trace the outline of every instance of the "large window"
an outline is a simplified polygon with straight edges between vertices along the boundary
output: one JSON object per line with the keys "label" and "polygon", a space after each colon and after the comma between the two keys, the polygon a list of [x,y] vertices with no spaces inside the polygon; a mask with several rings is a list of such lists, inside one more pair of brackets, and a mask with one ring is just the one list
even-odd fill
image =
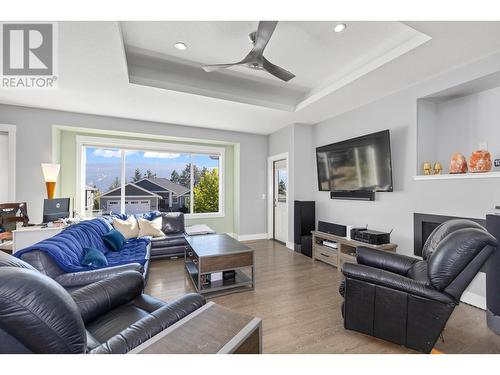
{"label": "large window", "polygon": [[131,214],[157,210],[164,212],[183,212],[191,216],[223,216],[223,167],[222,163],[224,152],[223,148],[180,145],[169,145],[146,142],[105,141],[88,137],[77,137],[80,159],[79,166],[80,170],[79,193],[80,211],[86,216],[95,216],[111,212]]}

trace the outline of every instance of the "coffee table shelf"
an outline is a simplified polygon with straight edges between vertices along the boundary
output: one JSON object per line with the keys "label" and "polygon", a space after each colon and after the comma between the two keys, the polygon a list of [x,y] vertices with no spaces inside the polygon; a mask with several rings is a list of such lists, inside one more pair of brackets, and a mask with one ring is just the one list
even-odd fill
{"label": "coffee table shelf", "polygon": [[[252,290],[254,289],[254,253],[252,249],[227,235],[210,234],[206,235],[187,237],[188,242],[190,246],[186,251],[185,256],[185,268],[197,292],[201,294],[209,295],[222,294]],[[202,285],[200,278],[203,275],[208,275],[216,273],[221,273],[228,270],[235,271],[235,275],[234,279],[228,280],[221,279],[217,280],[211,280],[210,283]]]}

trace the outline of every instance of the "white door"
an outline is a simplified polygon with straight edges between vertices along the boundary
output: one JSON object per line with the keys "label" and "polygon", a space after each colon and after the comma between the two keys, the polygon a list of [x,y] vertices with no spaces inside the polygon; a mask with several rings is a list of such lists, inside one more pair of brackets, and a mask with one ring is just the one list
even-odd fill
{"label": "white door", "polygon": [[279,160],[274,162],[273,175],[274,175],[273,182],[273,202],[274,210],[273,214],[274,218],[274,239],[286,243],[287,223],[287,209],[288,189],[287,160]]}
{"label": "white door", "polygon": [[0,203],[9,203],[9,186],[10,182],[9,177],[9,168],[10,163],[9,156],[9,136],[7,132],[0,132],[0,163],[4,166],[2,176],[0,179]]}

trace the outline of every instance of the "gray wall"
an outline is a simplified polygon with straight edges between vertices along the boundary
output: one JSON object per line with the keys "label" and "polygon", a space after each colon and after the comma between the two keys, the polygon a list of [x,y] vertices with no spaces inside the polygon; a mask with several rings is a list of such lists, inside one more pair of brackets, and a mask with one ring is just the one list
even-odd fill
{"label": "gray wall", "polygon": [[[420,84],[349,112],[320,123],[313,127],[313,146],[315,147],[385,129],[390,129],[391,133],[394,193],[378,193],[375,202],[330,200],[328,192],[320,192],[315,189],[318,219],[358,226],[367,224],[374,229],[388,231],[393,229],[392,240],[399,245],[398,253],[413,255],[413,212],[482,218],[493,210],[495,205],[500,203],[500,179],[415,181],[412,176],[416,175],[417,155],[417,114],[416,107],[418,98],[484,75],[500,70],[500,53],[487,58],[451,71]],[[482,299],[485,293],[484,277],[482,273],[467,290]],[[313,161],[309,168],[315,168]],[[476,116],[475,121],[482,120]]]}
{"label": "gray wall", "polygon": [[436,159],[448,167],[450,155],[455,152],[461,152],[468,159],[473,151],[478,150],[480,143],[487,143],[488,149],[495,156],[500,157],[500,88],[487,90],[476,94],[466,96],[438,104],[435,122],[437,133],[436,141],[439,147],[436,147]]}
{"label": "gray wall", "polygon": [[75,113],[5,105],[0,105],[0,123],[17,125],[17,143],[16,168],[17,172],[16,187],[16,200],[21,201],[26,201],[31,215],[32,222],[41,221],[42,201],[46,194],[41,171],[40,162],[52,162],[52,125],[60,125],[94,129],[102,129],[114,131],[133,132],[140,134],[151,134],[174,137],[197,138],[209,140],[239,143],[240,156],[239,154],[240,168],[245,172],[240,174],[239,184],[240,188],[239,194],[241,198],[237,225],[240,234],[258,234],[267,232],[266,221],[266,200],[262,199],[262,194],[266,193],[267,136],[209,129],[162,123],[133,120],[112,117],[88,115]]}
{"label": "gray wall", "polygon": [[[282,153],[288,152],[289,156],[288,197],[288,246],[292,246],[293,240],[293,200],[315,200],[316,172],[316,168],[314,163],[315,157],[315,151],[312,146],[313,140],[313,127],[309,125],[299,124],[292,124],[274,133],[269,136],[268,151],[270,157]],[[313,169],[310,168],[313,164]]]}

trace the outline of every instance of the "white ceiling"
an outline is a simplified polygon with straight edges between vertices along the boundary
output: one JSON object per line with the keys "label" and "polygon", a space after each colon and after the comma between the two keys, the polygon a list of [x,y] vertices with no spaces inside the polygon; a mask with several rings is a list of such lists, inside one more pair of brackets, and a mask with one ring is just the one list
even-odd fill
{"label": "white ceiling", "polygon": [[[291,123],[316,123],[396,91],[462,64],[466,63],[500,50],[500,22],[405,22],[406,25],[432,38],[423,44],[344,85],[304,107],[299,107],[294,111],[266,107],[223,98],[206,96],[161,88],[130,84],[119,22],[59,22],[59,60],[58,87],[54,89],[39,90],[31,89],[0,89],[0,99],[1,103],[162,122],[264,134],[268,134]],[[322,60],[322,54],[308,57],[313,65]],[[260,77],[254,84],[275,83],[268,78]],[[315,75],[311,74],[302,84],[314,84]],[[236,79],[246,78],[248,73],[233,72]],[[286,61],[275,61],[291,70]],[[348,28],[342,36],[348,35],[351,28],[349,23]],[[186,41],[191,49],[195,42]],[[371,36],[364,34],[363,39]],[[247,28],[252,28],[250,22]]]}
{"label": "white ceiling", "polygon": [[[168,89],[291,111],[302,108],[427,41],[429,37],[400,22],[350,22],[345,32],[335,33],[333,29],[337,22],[279,22],[265,50],[265,58],[297,75],[290,82],[284,82],[264,71],[254,70],[241,66],[237,66],[211,73],[202,70],[201,66],[218,63],[232,63],[242,60],[253,46],[247,36],[257,29],[258,21],[226,22],[186,22],[121,22],[130,78],[132,83]],[[183,51],[177,50],[173,45],[179,41],[183,42],[189,47]]]}

